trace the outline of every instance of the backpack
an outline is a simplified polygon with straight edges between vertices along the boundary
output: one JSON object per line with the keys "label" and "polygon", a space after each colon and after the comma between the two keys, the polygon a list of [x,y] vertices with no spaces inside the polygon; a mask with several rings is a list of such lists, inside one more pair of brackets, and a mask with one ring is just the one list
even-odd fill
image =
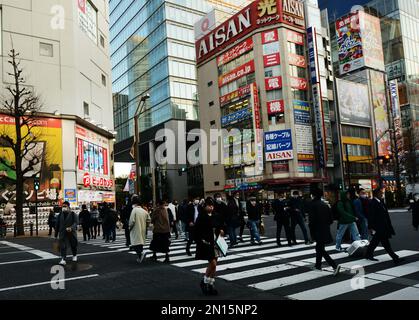
{"label": "backpack", "polygon": [[338,206],[339,201],[338,201],[333,204],[331,209],[332,211],[333,220],[336,221],[338,221],[340,216],[337,206]]}

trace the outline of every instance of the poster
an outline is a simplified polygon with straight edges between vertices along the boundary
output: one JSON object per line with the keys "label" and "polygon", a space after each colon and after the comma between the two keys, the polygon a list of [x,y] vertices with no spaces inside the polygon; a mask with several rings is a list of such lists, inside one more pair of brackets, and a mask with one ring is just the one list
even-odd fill
{"label": "poster", "polygon": [[291,130],[283,130],[268,132],[265,133],[265,153],[266,161],[286,160],[290,160],[294,158],[293,155],[293,147]]}
{"label": "poster", "polygon": [[308,173],[312,174],[314,172],[313,168],[314,164],[312,161],[298,161],[298,172],[301,173]]}
{"label": "poster", "polygon": [[369,99],[368,86],[361,84],[340,79],[336,79],[337,91],[341,121],[343,124],[351,124],[371,127],[371,112]]}
{"label": "poster", "polygon": [[78,1],[79,15],[79,26],[82,31],[97,45],[97,12],[90,2],[86,0],[75,0]]}
{"label": "poster", "polygon": [[297,125],[311,125],[311,116],[309,103],[307,102],[302,101],[294,100],[293,104],[294,112],[294,123]]}
{"label": "poster", "polygon": [[295,127],[295,131],[297,143],[297,154],[300,155],[300,154],[305,155],[311,155],[313,159],[314,157],[314,153],[313,136],[312,127],[307,125],[300,125],[296,124]]}
{"label": "poster", "polygon": [[[62,123],[60,119],[39,118],[36,122],[36,126],[31,130],[32,134],[36,137],[35,141],[29,143],[28,152],[22,161],[22,169],[28,168],[30,162],[36,158],[38,161],[29,172],[24,175],[27,179],[24,185],[24,193],[26,201],[25,206],[34,206],[36,195],[38,199],[38,206],[41,207],[59,205],[63,198],[62,183]],[[15,205],[16,191],[15,193],[16,183],[15,158],[13,150],[4,143],[0,143],[0,192],[2,196],[0,198],[0,205],[3,209],[6,205]],[[6,115],[0,115],[0,135],[4,135],[14,139],[16,138],[15,119]],[[39,176],[40,182],[40,188],[37,192],[34,188],[34,182],[31,177],[35,175]],[[22,125],[21,130],[21,135],[24,136],[28,133],[26,127]]]}
{"label": "poster", "polygon": [[365,62],[365,66],[381,71],[385,71],[384,56],[382,44],[382,37],[381,32],[380,19],[364,12],[359,12],[361,26],[362,32],[362,40],[363,50]]}

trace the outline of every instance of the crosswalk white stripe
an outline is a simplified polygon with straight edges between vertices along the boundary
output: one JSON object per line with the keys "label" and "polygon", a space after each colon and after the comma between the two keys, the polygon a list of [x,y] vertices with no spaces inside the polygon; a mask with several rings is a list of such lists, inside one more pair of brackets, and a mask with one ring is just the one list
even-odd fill
{"label": "crosswalk white stripe", "polygon": [[[333,284],[315,288],[298,293],[288,296],[288,298],[299,300],[321,300],[331,298],[345,293],[355,291],[359,289],[351,287],[351,281],[345,280]],[[349,263],[345,264],[344,263],[345,267],[357,266],[361,266],[363,267],[378,264],[384,262],[390,261],[392,259],[386,254],[381,255],[376,258],[381,260],[379,261],[371,261],[367,260],[359,261],[353,261]],[[367,274],[365,280],[365,287],[371,286],[383,282],[380,280],[370,279],[369,277],[373,278],[373,274]],[[405,257],[413,255],[418,254],[418,252],[405,250],[396,253],[401,257]]]}
{"label": "crosswalk white stripe", "polygon": [[[313,248],[309,249],[300,251],[295,251],[283,254],[270,256],[247,260],[239,262],[234,263],[224,264],[217,265],[217,271],[221,271],[224,270],[237,268],[249,265],[253,265],[265,263],[271,261],[277,261],[282,259],[295,258],[301,256],[308,255],[313,253]],[[241,255],[231,256],[230,260],[244,258]],[[280,252],[285,251],[289,251],[291,248],[278,248],[277,251]],[[205,271],[205,268],[201,268],[193,270],[195,272],[201,273]],[[292,248],[295,249],[300,249],[308,246],[305,245],[298,245]],[[329,250],[334,248],[334,246],[330,246],[325,249]],[[228,259],[230,257],[226,257],[224,261]],[[262,251],[258,251],[257,255],[258,254]],[[223,260],[219,261],[222,262]]]}
{"label": "crosswalk white stripe", "polygon": [[403,289],[402,289],[373,299],[374,300],[419,300],[419,288],[413,287],[408,287]]}

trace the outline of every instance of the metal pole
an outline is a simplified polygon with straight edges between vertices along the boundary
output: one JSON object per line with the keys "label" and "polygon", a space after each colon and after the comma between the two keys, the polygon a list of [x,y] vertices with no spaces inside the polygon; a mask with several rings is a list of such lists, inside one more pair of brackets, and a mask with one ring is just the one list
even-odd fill
{"label": "metal pole", "polygon": [[38,198],[37,193],[38,193],[36,190],[35,195],[35,209],[36,225],[36,236],[38,236],[38,208],[37,201],[38,203]]}
{"label": "metal pole", "polygon": [[141,174],[139,168],[139,149],[138,151],[139,145],[139,131],[138,124],[139,116],[137,113],[134,118],[135,126],[134,149],[135,147],[134,154],[136,171],[136,176],[135,191],[137,195],[140,195],[140,186]]}
{"label": "metal pole", "polygon": [[349,155],[349,151],[348,144],[345,144],[346,155],[347,169],[348,188],[349,191],[351,184],[350,164]]}
{"label": "metal pole", "polygon": [[240,166],[241,170],[241,184],[242,198],[244,202],[245,200],[245,194],[243,186],[244,184],[244,176],[243,165],[241,162]]}

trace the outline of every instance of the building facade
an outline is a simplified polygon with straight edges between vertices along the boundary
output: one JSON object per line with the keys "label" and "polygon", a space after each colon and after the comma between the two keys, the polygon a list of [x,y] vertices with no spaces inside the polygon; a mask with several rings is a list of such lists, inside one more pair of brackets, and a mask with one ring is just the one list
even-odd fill
{"label": "building facade", "polygon": [[[329,100],[333,101],[333,82],[328,71],[328,33],[321,24],[320,11],[313,2],[305,7],[303,2],[291,0],[278,2],[255,1],[196,42],[201,129],[208,133],[213,129],[225,129],[224,134],[220,133],[221,138],[213,137],[206,141],[208,161],[204,166],[204,188],[206,194],[241,190],[245,193],[252,193],[259,190],[264,197],[272,198],[275,191],[296,189],[307,192],[312,183],[327,183],[329,175],[334,175],[334,152],[330,129]],[[211,157],[218,150],[221,157]],[[309,53],[317,59],[309,59]],[[318,19],[313,18],[317,13]]]}
{"label": "building facade", "polygon": [[[133,143],[134,129],[133,117],[141,97],[148,93],[150,96],[146,103],[144,112],[139,119],[141,167],[142,175],[150,176],[153,160],[149,149],[155,150],[160,145],[155,139],[157,131],[164,128],[176,131],[177,140],[185,140],[186,136],[178,133],[183,126],[188,129],[199,128],[199,115],[196,74],[196,62],[194,46],[194,24],[216,7],[225,17],[240,9],[248,1],[218,0],[194,0],[184,1],[164,0],[134,1],[110,0],[110,20],[111,50],[115,128],[118,132],[116,150],[116,161],[121,162],[134,162],[130,152]],[[185,175],[179,176],[178,170],[186,166],[186,162],[175,165],[158,167],[157,181],[163,181],[163,185],[158,184],[158,196],[181,199],[188,197],[193,190],[202,195],[202,167],[189,167]],[[193,184],[188,191],[188,181]]]}

